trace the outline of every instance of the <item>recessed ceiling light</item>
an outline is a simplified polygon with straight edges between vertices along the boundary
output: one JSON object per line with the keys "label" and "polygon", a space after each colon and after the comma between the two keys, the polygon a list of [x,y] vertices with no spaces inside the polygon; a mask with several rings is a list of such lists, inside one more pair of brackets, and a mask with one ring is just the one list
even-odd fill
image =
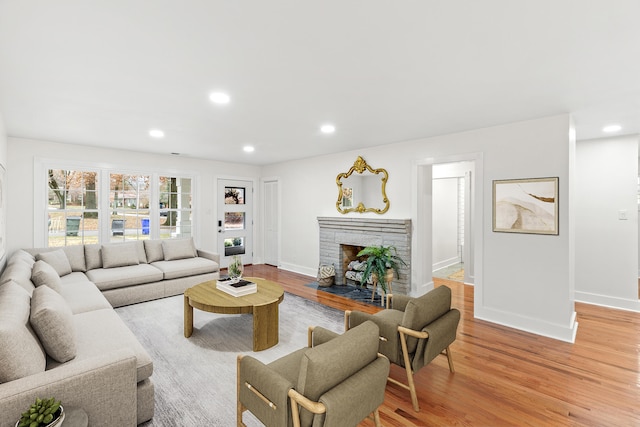
{"label": "recessed ceiling light", "polygon": [[230,98],[228,94],[221,92],[214,92],[210,94],[210,99],[213,103],[221,105],[227,104],[230,102]]}
{"label": "recessed ceiling light", "polygon": [[163,131],[158,129],[152,129],[149,131],[149,135],[154,138],[163,138],[165,135]]}
{"label": "recessed ceiling light", "polygon": [[256,149],[252,146],[244,146],[243,149],[245,152],[249,153],[254,151]]}
{"label": "recessed ceiling light", "polygon": [[330,134],[334,133],[336,129],[334,125],[330,124],[323,124],[320,129],[322,133],[326,134]]}
{"label": "recessed ceiling light", "polygon": [[603,127],[602,131],[608,133],[617,132],[621,130],[622,128],[621,126],[617,124],[612,124],[614,125],[610,125]]}

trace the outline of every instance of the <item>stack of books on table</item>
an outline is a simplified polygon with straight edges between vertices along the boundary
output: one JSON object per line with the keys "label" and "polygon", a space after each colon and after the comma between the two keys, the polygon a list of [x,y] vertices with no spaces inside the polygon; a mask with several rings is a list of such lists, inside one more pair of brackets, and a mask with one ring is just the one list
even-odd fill
{"label": "stack of books on table", "polygon": [[252,294],[257,292],[257,287],[256,283],[241,279],[240,280],[229,279],[225,280],[217,280],[217,289],[236,297]]}

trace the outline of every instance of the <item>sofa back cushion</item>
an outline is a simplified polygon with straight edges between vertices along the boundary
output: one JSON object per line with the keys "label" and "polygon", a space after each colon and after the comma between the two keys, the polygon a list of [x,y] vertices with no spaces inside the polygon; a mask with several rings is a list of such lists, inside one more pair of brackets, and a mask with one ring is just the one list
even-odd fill
{"label": "sofa back cushion", "polygon": [[70,308],[62,296],[47,286],[43,285],[35,289],[31,301],[30,323],[40,340],[47,354],[56,361],[63,363],[75,358],[76,354],[76,335],[73,320],[73,314]]}
{"label": "sofa back cushion", "polygon": [[[401,326],[418,331],[422,330],[425,326],[434,321],[449,311],[451,307],[451,290],[446,286],[440,286],[419,297],[411,299],[406,306]],[[417,347],[418,340],[412,337],[408,337],[407,342],[408,352],[413,353]]]}
{"label": "sofa back cushion", "polygon": [[35,287],[31,280],[32,266],[20,259],[16,260],[12,258],[8,263],[0,277],[0,285],[12,281],[18,284],[25,289],[30,296]]}
{"label": "sofa back cushion", "polygon": [[367,321],[327,342],[307,350],[302,358],[296,390],[313,401],[318,401],[323,394],[348,378],[369,364],[377,358],[379,338],[379,327],[371,321]]}
{"label": "sofa back cushion", "polygon": [[163,261],[164,259],[162,240],[144,240],[144,247],[146,254],[147,258],[147,262],[150,263],[158,261]]}
{"label": "sofa back cushion", "polygon": [[134,265],[138,265],[140,263],[135,242],[129,242],[125,243],[103,245],[101,250],[102,256],[102,262],[103,268],[110,268]]}
{"label": "sofa back cushion", "polygon": [[95,269],[102,268],[102,257],[101,250],[102,246],[99,244],[84,244],[85,253],[86,267],[87,271]]}
{"label": "sofa back cushion", "polygon": [[192,237],[187,239],[182,238],[180,239],[172,239],[162,240],[162,245],[164,256],[164,260],[166,261],[189,258],[193,258],[197,256]]}
{"label": "sofa back cushion", "polygon": [[62,249],[39,253],[36,256],[36,260],[42,260],[53,267],[56,271],[60,277],[64,276],[71,273],[72,269],[68,258],[66,254]]}
{"label": "sofa back cushion", "polygon": [[31,375],[45,370],[46,358],[44,351],[29,323],[30,307],[30,297],[27,291],[15,282],[11,281],[0,286],[0,344],[0,383],[7,382]]}
{"label": "sofa back cushion", "polygon": [[62,283],[60,277],[52,266],[41,260],[38,260],[34,265],[32,271],[31,279],[36,287],[46,285],[58,293],[61,293],[62,287]]}

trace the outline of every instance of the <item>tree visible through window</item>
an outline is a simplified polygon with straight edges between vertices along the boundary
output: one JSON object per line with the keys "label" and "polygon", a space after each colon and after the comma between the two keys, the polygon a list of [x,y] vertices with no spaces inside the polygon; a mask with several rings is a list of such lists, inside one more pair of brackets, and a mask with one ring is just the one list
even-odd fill
{"label": "tree visible through window", "polygon": [[150,176],[146,175],[110,173],[110,180],[109,202],[110,210],[110,241],[137,240],[148,239],[150,234],[149,202],[150,198]]}
{"label": "tree visible through window", "polygon": [[97,171],[86,171],[55,169],[48,169],[48,203],[47,207],[48,217],[48,246],[62,246],[87,243],[98,243],[99,227],[98,195],[96,187],[97,177]]}
{"label": "tree visible through window", "polygon": [[188,237],[192,236],[192,192],[191,179],[178,177],[166,176],[159,176],[160,226],[160,238],[184,237]]}

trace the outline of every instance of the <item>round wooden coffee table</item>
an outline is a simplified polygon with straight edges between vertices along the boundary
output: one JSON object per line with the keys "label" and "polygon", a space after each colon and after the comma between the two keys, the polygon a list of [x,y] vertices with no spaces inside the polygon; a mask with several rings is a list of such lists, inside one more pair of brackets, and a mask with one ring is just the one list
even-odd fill
{"label": "round wooden coffee table", "polygon": [[245,279],[257,284],[257,292],[249,295],[235,297],[217,289],[215,280],[202,283],[187,289],[184,293],[184,336],[188,338],[193,334],[193,308],[209,312],[221,314],[253,314],[253,351],[261,351],[276,345],[279,339],[279,314],[278,310],[279,304],[284,299],[284,291],[282,287],[274,282],[259,278],[246,277]]}

